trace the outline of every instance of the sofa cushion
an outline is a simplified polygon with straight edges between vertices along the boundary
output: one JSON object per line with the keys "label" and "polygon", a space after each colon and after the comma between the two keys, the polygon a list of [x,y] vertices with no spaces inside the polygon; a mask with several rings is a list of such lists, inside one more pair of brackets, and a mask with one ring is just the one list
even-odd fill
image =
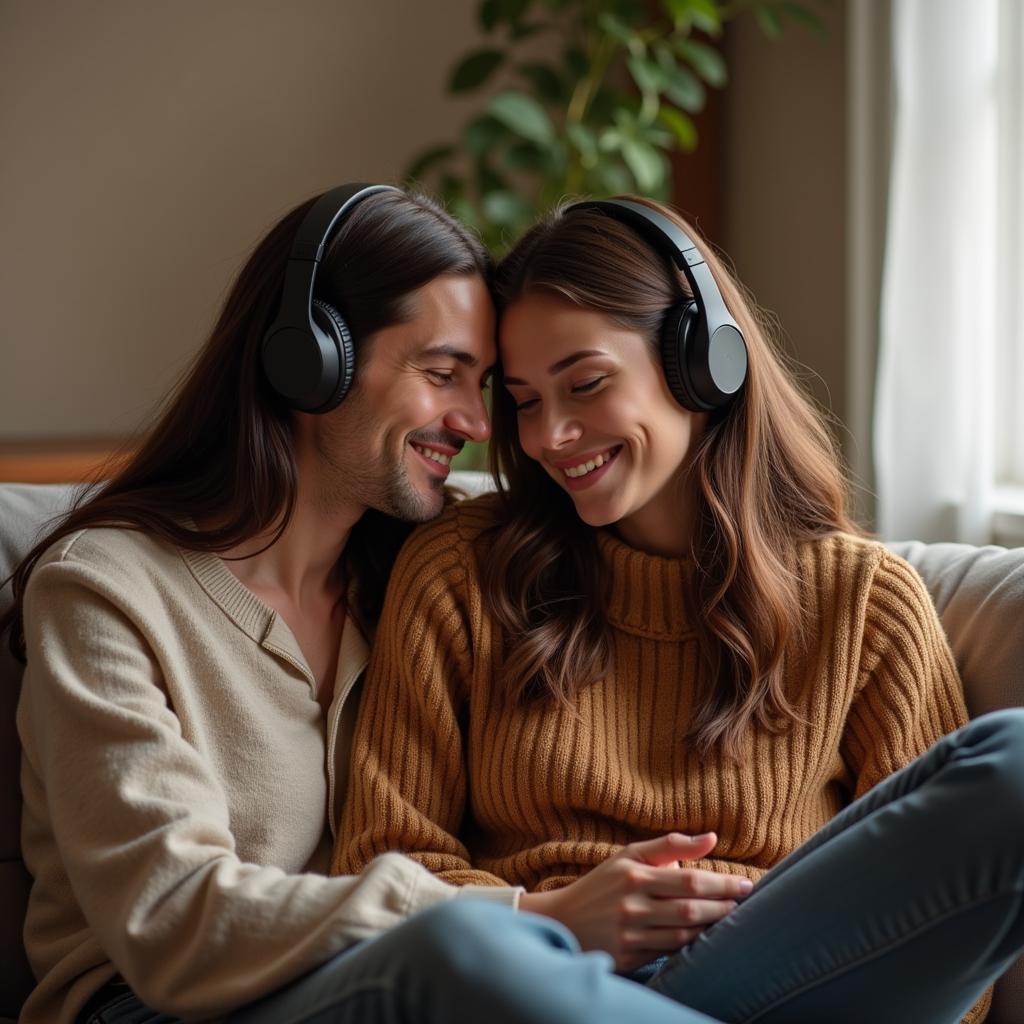
{"label": "sofa cushion", "polygon": [[944,543],[928,544],[917,542],[890,543],[889,548],[909,562],[922,576],[937,608],[964,684],[966,702],[971,718],[999,708],[1024,705],[1024,548],[1010,549]]}
{"label": "sofa cushion", "polygon": [[[908,560],[922,576],[936,604],[964,682],[967,705],[972,717],[1001,707],[1024,705],[1024,549],[976,548],[964,545],[905,542],[888,545],[895,553]],[[4,907],[0,920],[0,1022],[15,1017],[32,983],[22,946],[21,930],[30,879],[20,860],[18,837],[20,832],[19,753],[13,715],[23,667],[10,655],[5,642],[0,644],[0,906]],[[54,517],[67,508],[78,489],[67,485],[32,485],[0,484],[0,581],[4,580]],[[989,1024],[1024,1024],[1024,958],[997,985]],[[449,481],[471,496],[492,489],[488,474],[456,472]],[[0,588],[0,612],[10,605],[10,587]]]}
{"label": "sofa cushion", "polygon": [[[22,930],[30,880],[20,856],[20,826],[21,804],[19,781],[20,750],[15,727],[15,712],[23,667],[10,653],[5,636],[0,641],[0,907],[0,965],[0,1017],[16,1018],[33,982],[24,951]],[[75,489],[65,485],[22,485],[0,484],[0,581],[5,581],[15,566],[45,530],[47,522],[68,507]],[[0,589],[0,611],[6,611],[11,601],[11,587],[7,584]]]}

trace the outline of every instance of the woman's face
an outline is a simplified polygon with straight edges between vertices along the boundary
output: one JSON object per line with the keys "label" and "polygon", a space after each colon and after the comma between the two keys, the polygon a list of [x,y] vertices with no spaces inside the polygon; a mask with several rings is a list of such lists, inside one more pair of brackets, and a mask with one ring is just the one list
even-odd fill
{"label": "woman's face", "polygon": [[601,314],[581,308],[555,295],[531,294],[510,305],[502,317],[498,348],[506,385],[517,406],[519,436],[522,447],[570,495],[582,520],[593,526],[661,520],[650,525],[663,533],[665,515],[679,520],[687,458],[707,416],[684,410],[671,395],[659,362],[642,334],[620,327]]}

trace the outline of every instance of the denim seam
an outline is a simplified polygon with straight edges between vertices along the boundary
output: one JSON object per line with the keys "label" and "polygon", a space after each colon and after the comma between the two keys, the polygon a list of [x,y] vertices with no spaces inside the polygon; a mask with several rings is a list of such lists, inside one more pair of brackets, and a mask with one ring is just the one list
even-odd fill
{"label": "denim seam", "polygon": [[390,982],[383,979],[376,980],[365,980],[349,987],[339,992],[333,992],[325,999],[314,1007],[303,1007],[297,1016],[290,1017],[278,1024],[303,1024],[317,1015],[334,1008],[343,1002],[355,996],[372,992],[376,990],[387,992],[394,996],[394,987]]}
{"label": "denim seam", "polygon": [[995,893],[954,908],[931,919],[894,940],[823,974],[816,978],[803,984],[758,1010],[752,1015],[743,1019],[742,1024],[751,1024],[786,1002],[894,949],[948,919],[1008,896],[1024,896],[1024,887],[1013,886],[1006,891]]}

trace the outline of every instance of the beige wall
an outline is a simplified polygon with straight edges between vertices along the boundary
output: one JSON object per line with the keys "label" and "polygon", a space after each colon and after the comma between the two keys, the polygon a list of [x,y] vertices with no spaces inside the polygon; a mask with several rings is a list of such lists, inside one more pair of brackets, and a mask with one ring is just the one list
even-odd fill
{"label": "beige wall", "polygon": [[807,381],[817,399],[842,420],[846,415],[846,0],[813,8],[825,18],[827,31],[823,36],[792,25],[775,41],[766,40],[753,18],[742,18],[731,25],[727,50],[731,79],[725,98],[725,131],[723,159],[726,197],[723,247],[732,258],[740,279],[752,290],[759,304],[778,316],[788,351],[807,367]]}
{"label": "beige wall", "polygon": [[392,179],[420,146],[447,138],[463,120],[463,110],[442,95],[449,67],[474,42],[474,0],[176,0],[172,4],[153,0],[0,0],[0,439],[120,434],[133,428],[170,385],[203,339],[231,276],[260,234],[286,209],[323,187],[353,178]]}
{"label": "beige wall", "polygon": [[[448,138],[462,124],[467,107],[444,97],[443,84],[454,59],[473,44],[475,0],[213,0],[96,0],[92,3],[0,0],[0,439],[117,435],[133,429],[170,385],[201,342],[229,281],[250,247],[275,218],[300,199],[339,180],[394,178],[419,146]],[[779,41],[767,41],[749,16],[733,24],[728,46],[732,80],[725,96],[723,245],[761,303],[778,314],[796,356],[812,370],[816,395],[844,416],[844,10],[843,2],[827,7],[828,33],[825,39],[794,26]]]}

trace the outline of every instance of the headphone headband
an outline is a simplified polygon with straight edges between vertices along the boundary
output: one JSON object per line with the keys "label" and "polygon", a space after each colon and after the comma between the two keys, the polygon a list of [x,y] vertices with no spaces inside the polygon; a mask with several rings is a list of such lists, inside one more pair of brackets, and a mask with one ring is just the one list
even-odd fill
{"label": "headphone headband", "polygon": [[662,213],[641,203],[625,199],[610,199],[579,202],[568,207],[564,214],[582,210],[597,211],[623,223],[632,229],[682,272],[690,286],[697,315],[693,317],[691,303],[686,301],[667,310],[662,340],[663,362],[671,390],[681,404],[695,411],[709,411],[727,403],[743,384],[747,369],[746,345],[739,327],[726,306],[716,282],[699,249],[686,232]]}

